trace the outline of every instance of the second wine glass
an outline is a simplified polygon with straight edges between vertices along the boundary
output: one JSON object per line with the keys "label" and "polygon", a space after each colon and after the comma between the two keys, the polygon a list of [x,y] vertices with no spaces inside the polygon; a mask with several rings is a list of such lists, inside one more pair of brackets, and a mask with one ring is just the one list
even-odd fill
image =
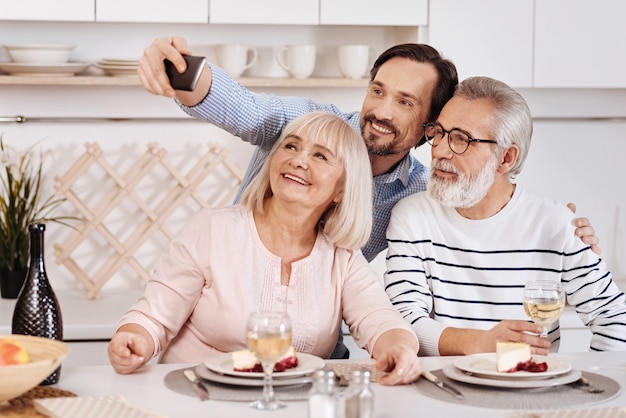
{"label": "second wine glass", "polygon": [[288,315],[283,312],[271,311],[265,312],[254,312],[249,315],[247,323],[247,330],[246,339],[249,350],[253,352],[262,365],[264,374],[263,399],[252,402],[250,406],[256,409],[269,410],[273,410],[285,407],[284,403],[280,402],[275,399],[272,384],[272,376],[274,367],[276,363],[288,350],[292,342],[292,330],[291,321]]}
{"label": "second wine glass", "polygon": [[530,317],[532,321],[543,327],[543,331],[540,337],[547,338],[548,327],[557,321],[560,317],[563,311],[565,304],[565,294],[560,282],[544,280],[534,280],[526,283],[523,296],[525,313]]}

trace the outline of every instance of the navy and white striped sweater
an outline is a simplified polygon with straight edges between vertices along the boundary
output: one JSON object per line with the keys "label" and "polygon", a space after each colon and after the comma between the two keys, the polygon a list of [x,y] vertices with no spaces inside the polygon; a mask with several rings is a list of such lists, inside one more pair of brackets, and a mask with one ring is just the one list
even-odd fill
{"label": "navy and white striped sweater", "polygon": [[[528,320],[523,308],[522,299],[524,284],[531,279],[551,279],[563,282],[568,305],[574,306],[580,318],[592,331],[591,350],[626,351],[626,298],[614,282],[604,262],[574,234],[573,213],[563,204],[529,194],[518,185],[511,201],[496,215],[484,220],[470,220],[462,217],[453,209],[442,207],[426,193],[419,193],[401,200],[394,208],[387,233],[388,249],[385,287],[391,301],[413,327],[420,340],[420,355],[439,355],[438,344],[442,330],[447,326],[477,329],[489,329],[505,318]],[[560,334],[557,323],[550,330],[549,338],[553,341],[552,351],[557,351]]]}

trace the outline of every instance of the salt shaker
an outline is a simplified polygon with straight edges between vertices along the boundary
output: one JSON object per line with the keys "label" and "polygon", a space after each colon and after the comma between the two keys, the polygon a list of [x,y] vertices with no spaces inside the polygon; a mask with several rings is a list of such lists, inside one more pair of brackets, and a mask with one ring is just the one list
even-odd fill
{"label": "salt shaker", "polygon": [[370,372],[365,370],[353,370],[350,378],[350,382],[345,395],[345,418],[374,418],[374,394],[370,386]]}
{"label": "salt shaker", "polygon": [[317,370],[313,376],[313,385],[309,393],[308,404],[308,418],[336,418],[337,406],[337,402],[334,395],[335,383],[335,375],[333,371],[327,370]]}

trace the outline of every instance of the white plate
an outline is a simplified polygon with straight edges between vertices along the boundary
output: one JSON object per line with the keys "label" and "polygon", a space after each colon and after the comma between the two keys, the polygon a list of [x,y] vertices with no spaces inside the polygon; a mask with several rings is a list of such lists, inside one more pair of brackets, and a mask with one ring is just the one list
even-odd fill
{"label": "white plate", "polygon": [[572,368],[571,364],[567,361],[561,358],[553,356],[549,356],[533,355],[533,361],[537,363],[547,362],[548,366],[547,372],[533,372],[519,371],[511,373],[503,372],[498,372],[496,366],[496,353],[486,353],[466,356],[455,361],[454,364],[457,368],[483,378],[495,378],[501,380],[531,380],[544,379],[563,374],[569,372]]}
{"label": "white plate", "polygon": [[60,76],[73,75],[82,71],[92,65],[91,63],[84,63],[74,62],[59,64],[41,64],[19,63],[4,63],[0,63],[0,70],[1,70],[12,75],[47,76]]}
{"label": "white plate", "polygon": [[138,66],[139,64],[139,60],[116,59],[111,58],[107,58],[99,61],[98,62],[98,63],[106,65],[110,65],[129,66]]}
{"label": "white plate", "polygon": [[479,385],[504,388],[536,388],[556,386],[571,383],[579,379],[581,375],[581,371],[577,370],[573,370],[569,372],[544,379],[525,379],[520,380],[487,378],[473,375],[469,375],[465,373],[460,369],[454,366],[454,364],[449,364],[442,369],[445,376],[451,379],[461,382]]}
{"label": "white plate", "polygon": [[[231,385],[244,386],[251,386],[258,387],[263,386],[263,379],[253,379],[219,374],[209,370],[206,366],[201,364],[196,367],[196,373],[201,378],[213,382]],[[303,384],[312,382],[312,376],[298,376],[296,377],[289,377],[276,379],[272,379],[273,387]]]}
{"label": "white plate", "polygon": [[[232,356],[231,353],[220,353],[205,360],[204,365],[210,370],[216,373],[224,375],[235,376],[249,378],[262,379],[265,374],[257,372],[239,372],[233,370]],[[316,356],[303,353],[297,353],[298,361],[298,366],[272,375],[277,379],[288,377],[302,376],[313,373],[316,369],[323,368],[325,364],[324,360]]]}
{"label": "white plate", "polygon": [[104,71],[107,75],[116,76],[138,76],[137,71],[137,67],[133,66],[104,65],[103,64],[96,63],[94,66]]}

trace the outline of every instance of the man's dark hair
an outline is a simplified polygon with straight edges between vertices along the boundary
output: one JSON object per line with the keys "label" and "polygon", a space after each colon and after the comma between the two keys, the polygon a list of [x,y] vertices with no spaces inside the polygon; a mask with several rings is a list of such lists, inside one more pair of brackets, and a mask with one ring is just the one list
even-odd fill
{"label": "man's dark hair", "polygon": [[421,63],[430,63],[435,69],[438,75],[438,81],[435,87],[428,116],[428,121],[434,121],[438,117],[440,112],[445,104],[454,94],[458,81],[458,77],[455,65],[450,60],[446,59],[435,49],[430,46],[425,44],[406,43],[394,46],[383,52],[376,60],[370,72],[370,81],[374,80],[380,67],[386,62],[392,58],[399,56]]}

